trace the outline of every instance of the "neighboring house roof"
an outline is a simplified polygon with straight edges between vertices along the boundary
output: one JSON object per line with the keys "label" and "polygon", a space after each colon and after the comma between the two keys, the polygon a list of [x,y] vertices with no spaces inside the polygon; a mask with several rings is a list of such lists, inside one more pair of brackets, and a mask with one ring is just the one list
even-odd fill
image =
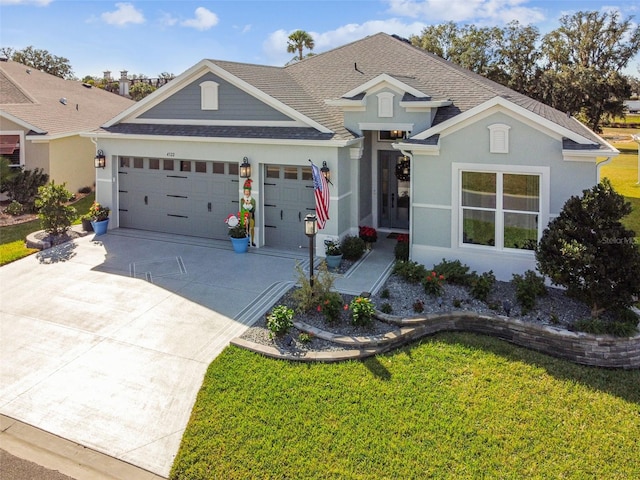
{"label": "neighboring house roof", "polygon": [[[387,78],[392,84],[409,86],[402,101],[428,101],[440,102],[431,129],[498,97],[547,121],[559,126],[559,131],[569,131],[581,139],[580,143],[592,143],[592,149],[611,150],[611,146],[575,119],[566,114],[423,50],[398,37],[379,33],[321,54],[312,56],[284,67],[275,67],[216,60],[202,61],[214,65],[330,130],[334,140],[352,140],[359,136],[345,128],[342,105],[346,102],[361,100],[363,87],[372,87],[381,78]],[[130,108],[126,119],[121,116],[118,133],[128,133],[124,124],[136,115],[137,106]],[[168,85],[175,89],[180,83],[181,76]],[[270,130],[277,139],[278,131],[266,129],[263,134],[268,135]],[[105,129],[115,132],[114,125]],[[160,89],[155,98],[162,94]],[[411,132],[415,136],[421,132]]]}
{"label": "neighboring house roof", "polygon": [[[43,134],[49,137],[58,137],[76,134],[83,131],[95,129],[118,113],[136,103],[129,99],[97,88],[88,88],[78,81],[66,80],[12,61],[0,62],[0,115],[12,121],[19,120],[20,125],[29,125],[34,133]],[[62,103],[60,99],[66,99],[66,105]]]}

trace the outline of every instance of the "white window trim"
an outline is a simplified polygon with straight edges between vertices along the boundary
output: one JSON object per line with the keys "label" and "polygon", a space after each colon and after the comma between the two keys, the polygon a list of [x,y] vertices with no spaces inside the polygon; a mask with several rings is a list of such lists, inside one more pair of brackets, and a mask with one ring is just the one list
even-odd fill
{"label": "white window trim", "polygon": [[504,225],[502,215],[496,215],[496,246],[478,245],[463,243],[462,234],[463,230],[462,219],[462,171],[475,172],[510,174],[540,175],[540,199],[538,229],[538,241],[541,237],[543,230],[548,225],[549,219],[550,191],[550,167],[510,165],[459,163],[453,162],[452,167],[452,199],[451,248],[468,249],[475,249],[484,251],[516,253],[516,254],[534,256],[534,251],[509,248],[503,246]]}
{"label": "white window trim", "polygon": [[209,80],[203,82],[199,84],[201,91],[201,110],[218,110],[219,106],[218,97],[218,91],[219,83]]}
{"label": "white window trim", "polygon": [[490,133],[490,153],[501,153],[499,154],[509,153],[509,131],[511,127],[505,124],[493,124],[488,126]]}
{"label": "white window trim", "polygon": [[393,112],[394,108],[393,101],[395,95],[390,92],[381,92],[376,95],[378,99],[378,118],[389,118],[393,117]]}

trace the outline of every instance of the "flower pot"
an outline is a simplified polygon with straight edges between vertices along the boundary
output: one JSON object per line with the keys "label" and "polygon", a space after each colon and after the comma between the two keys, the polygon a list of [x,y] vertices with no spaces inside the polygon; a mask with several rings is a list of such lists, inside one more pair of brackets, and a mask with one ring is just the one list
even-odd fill
{"label": "flower pot", "polygon": [[83,218],[81,221],[82,223],[82,227],[83,231],[88,232],[92,232],[93,230],[93,228],[91,224],[92,223],[91,220]]}
{"label": "flower pot", "polygon": [[101,235],[106,233],[108,228],[109,219],[105,219],[107,220],[99,221],[92,221],[91,224],[92,227],[94,232],[95,232],[96,236]]}
{"label": "flower pot", "polygon": [[343,256],[342,254],[338,255],[326,255],[325,260],[329,269],[336,269],[340,266]]}
{"label": "flower pot", "polygon": [[246,253],[248,249],[249,240],[248,237],[240,238],[236,238],[230,237],[233,247],[234,251],[237,253]]}

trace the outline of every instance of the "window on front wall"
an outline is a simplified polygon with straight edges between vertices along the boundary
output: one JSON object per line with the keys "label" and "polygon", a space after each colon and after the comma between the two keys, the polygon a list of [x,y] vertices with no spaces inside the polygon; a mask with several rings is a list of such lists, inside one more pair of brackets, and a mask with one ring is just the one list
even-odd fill
{"label": "window on front wall", "polygon": [[505,249],[533,250],[539,236],[539,221],[541,213],[541,189],[540,175],[496,172],[461,171],[461,243]]}

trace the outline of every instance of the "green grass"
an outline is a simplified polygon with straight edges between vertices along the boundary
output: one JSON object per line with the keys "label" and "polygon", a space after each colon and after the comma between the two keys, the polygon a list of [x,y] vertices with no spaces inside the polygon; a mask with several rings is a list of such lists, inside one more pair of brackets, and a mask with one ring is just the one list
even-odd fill
{"label": "green grass", "polygon": [[[4,265],[37,252],[37,249],[30,249],[26,248],[25,243],[26,236],[31,233],[42,229],[40,219],[15,225],[0,227],[0,266]],[[80,216],[87,213],[95,197],[95,193],[91,193],[73,204]],[[79,224],[81,220],[77,219],[73,224]]]}
{"label": "green grass", "polygon": [[628,228],[634,230],[636,234],[636,238],[640,241],[640,186],[638,183],[638,144],[633,141],[628,142],[614,142],[613,145],[621,152],[619,156],[614,158],[609,164],[603,166],[601,170],[601,176],[609,178],[616,191],[625,197],[625,200],[631,203],[633,210],[631,214],[622,220],[623,224]]}
{"label": "green grass", "polygon": [[596,478],[619,479],[640,478],[640,371],[618,371],[579,366],[515,346],[493,338],[463,333],[440,334],[395,352],[368,359],[337,364],[303,364],[270,359],[229,346],[209,367],[171,472],[170,479],[321,478],[347,479],[474,478],[558,478],[573,479]]}

